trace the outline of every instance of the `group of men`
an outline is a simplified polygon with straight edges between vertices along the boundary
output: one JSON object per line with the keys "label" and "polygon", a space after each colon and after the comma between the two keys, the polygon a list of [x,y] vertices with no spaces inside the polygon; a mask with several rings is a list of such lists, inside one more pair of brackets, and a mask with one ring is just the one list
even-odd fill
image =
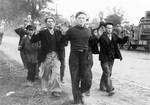
{"label": "group of men", "polygon": [[[98,34],[96,34],[84,25],[87,23],[87,16],[85,12],[78,12],[75,17],[76,19],[76,25],[66,30],[66,29],[59,30],[55,28],[56,22],[56,20],[52,17],[46,17],[45,22],[47,27],[44,29],[36,29],[36,30],[30,37],[30,43],[32,47],[34,43],[40,42],[40,47],[37,54],[37,60],[39,65],[39,77],[41,78],[42,92],[47,92],[48,90],[49,84],[50,86],[52,95],[59,97],[62,90],[61,89],[61,82],[63,79],[60,75],[61,61],[64,54],[64,47],[66,44],[66,42],[70,41],[70,45],[69,68],[71,77],[72,89],[74,103],[80,105],[80,104],[84,104],[83,96],[87,94],[87,92],[89,96],[90,89],[92,85],[92,73],[91,69],[93,64],[93,61],[92,54],[94,46],[100,44],[100,51],[96,53],[99,54],[99,60],[101,61],[101,65],[103,72],[102,77],[100,83],[100,90],[102,91],[106,91],[110,97],[114,94],[114,88],[112,84],[111,77],[113,64],[115,58],[123,60],[120,52],[118,48],[118,43],[125,43],[128,39],[127,35],[126,37],[120,38],[115,34],[111,31],[113,31],[113,23],[109,22],[107,22],[99,27],[100,28],[96,29],[97,33]],[[34,31],[34,27],[28,25],[26,29],[30,31]],[[26,47],[27,52],[30,52],[30,55],[34,53],[27,48]],[[28,75],[30,75],[29,71],[32,69],[28,69]],[[31,63],[32,59],[27,61]],[[18,44],[23,47],[23,44]],[[27,35],[30,33],[24,33]]]}

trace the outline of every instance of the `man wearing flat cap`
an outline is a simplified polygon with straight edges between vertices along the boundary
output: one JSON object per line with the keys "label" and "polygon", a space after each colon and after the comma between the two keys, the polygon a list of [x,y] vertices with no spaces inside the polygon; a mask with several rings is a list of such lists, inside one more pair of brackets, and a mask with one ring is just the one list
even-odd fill
{"label": "man wearing flat cap", "polygon": [[35,27],[31,25],[27,25],[26,29],[27,33],[27,35],[23,37],[20,43],[20,45],[19,50],[23,51],[25,55],[24,54],[25,58],[25,60],[24,58],[26,65],[27,63],[27,71],[28,69],[27,76],[27,80],[28,80],[27,84],[24,85],[31,86],[35,85],[33,84],[35,80],[36,71],[37,67],[37,56],[39,48],[38,42],[34,43],[31,43],[30,41],[33,34],[34,36],[35,31]]}
{"label": "man wearing flat cap", "polygon": [[35,36],[34,34],[31,39],[32,44],[33,43],[39,41],[41,41],[41,47],[38,56],[38,61],[42,63],[41,64],[39,68],[40,69],[39,74],[39,75],[41,78],[42,91],[45,92],[49,91],[48,90],[48,85],[50,82],[50,86],[52,95],[57,97],[60,96],[61,89],[60,82],[60,60],[62,49],[62,44],[60,42],[62,35],[61,31],[54,28],[56,23],[54,18],[52,17],[47,17],[45,20],[45,21],[47,28],[44,29],[38,32],[37,31]]}
{"label": "man wearing flat cap", "polygon": [[[28,20],[26,18],[24,21],[23,27],[18,28],[13,31],[15,31],[18,36],[19,34],[20,40],[19,38],[18,49],[20,46],[21,41],[25,34],[26,36],[27,34],[26,28],[28,24],[29,25],[30,24]],[[23,51],[21,49],[20,53],[21,59],[23,63],[24,69],[28,68],[27,67],[27,64],[25,62],[25,56],[23,55],[25,55]]]}
{"label": "man wearing flat cap", "polygon": [[99,60],[101,61],[101,65],[103,72],[100,83],[100,89],[101,91],[105,91],[107,92],[109,96],[111,96],[115,93],[114,90],[114,86],[113,88],[111,77],[112,73],[112,69],[114,62],[115,59],[119,59],[122,60],[122,57],[118,47],[118,43],[123,44],[127,42],[128,38],[128,36],[126,36],[123,38],[117,37],[119,36],[112,32],[113,30],[113,23],[111,22],[106,22],[104,26],[105,26],[106,31],[104,32],[103,33],[98,40],[98,42],[100,45]]}

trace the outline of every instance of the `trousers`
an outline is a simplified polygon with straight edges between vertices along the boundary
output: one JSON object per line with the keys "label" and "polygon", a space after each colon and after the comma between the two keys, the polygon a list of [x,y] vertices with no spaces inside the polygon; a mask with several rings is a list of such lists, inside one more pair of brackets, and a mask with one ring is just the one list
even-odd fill
{"label": "trousers", "polygon": [[111,77],[112,73],[112,68],[114,63],[114,59],[110,59],[109,61],[105,62],[101,61],[101,66],[103,71],[100,83],[100,89],[106,90],[108,92],[112,91],[113,89]]}
{"label": "trousers", "polygon": [[82,99],[82,93],[83,93],[87,92],[90,88],[92,83],[91,75],[89,71],[90,71],[89,68],[90,70],[89,65],[89,56],[88,51],[84,50],[86,51],[72,51],[70,52],[69,61],[69,65],[71,77],[72,85],[72,90],[74,102],[75,104],[80,103],[81,103]]}
{"label": "trousers", "polygon": [[27,76],[27,80],[34,82],[35,80],[36,71],[37,63],[27,63],[27,69],[28,71]]}
{"label": "trousers", "polygon": [[60,60],[61,64],[60,69],[60,79],[63,80],[65,69],[65,50],[63,51],[61,56],[62,56]]}
{"label": "trousers", "polygon": [[54,52],[47,54],[47,56],[44,62],[41,62],[41,64],[39,70],[40,70],[39,72],[39,76],[47,82],[49,83],[51,90],[51,92],[61,92],[60,77],[60,61],[58,59],[58,55]]}

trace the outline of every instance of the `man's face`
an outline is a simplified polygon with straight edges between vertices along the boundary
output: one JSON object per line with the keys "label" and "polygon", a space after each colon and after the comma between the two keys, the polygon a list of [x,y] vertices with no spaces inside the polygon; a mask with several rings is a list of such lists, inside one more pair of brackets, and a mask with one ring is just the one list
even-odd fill
{"label": "man's face", "polygon": [[84,26],[86,22],[86,20],[87,18],[85,14],[80,14],[76,19],[76,21],[77,25],[82,26]]}
{"label": "man's face", "polygon": [[48,28],[50,29],[54,29],[55,25],[55,21],[52,19],[47,19],[46,23]]}
{"label": "man's face", "polygon": [[121,26],[117,26],[117,29],[120,33],[122,30]]}
{"label": "man's face", "polygon": [[109,34],[111,34],[113,30],[113,25],[108,24],[106,27],[106,32]]}
{"label": "man's face", "polygon": [[85,26],[87,28],[89,28],[89,21],[86,21]]}
{"label": "man's face", "polygon": [[35,29],[28,29],[27,31],[28,35],[32,35],[31,36],[35,33]]}

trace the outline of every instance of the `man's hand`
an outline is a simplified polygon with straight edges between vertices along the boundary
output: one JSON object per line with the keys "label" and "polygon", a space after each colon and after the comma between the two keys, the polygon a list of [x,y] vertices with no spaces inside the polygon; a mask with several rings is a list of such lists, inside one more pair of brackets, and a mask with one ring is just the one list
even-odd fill
{"label": "man's hand", "polygon": [[101,35],[105,32],[105,28],[102,26],[99,30],[95,30],[94,33],[95,36],[99,39]]}
{"label": "man's hand", "polygon": [[39,32],[42,28],[41,25],[38,25],[36,26],[35,35],[39,33]]}
{"label": "man's hand", "polygon": [[99,39],[100,37],[98,30],[96,30],[92,33]]}
{"label": "man's hand", "polygon": [[68,29],[68,27],[62,26],[61,29],[62,34],[65,35]]}
{"label": "man's hand", "polygon": [[20,51],[22,50],[22,46],[19,45],[18,48],[19,52]]}

